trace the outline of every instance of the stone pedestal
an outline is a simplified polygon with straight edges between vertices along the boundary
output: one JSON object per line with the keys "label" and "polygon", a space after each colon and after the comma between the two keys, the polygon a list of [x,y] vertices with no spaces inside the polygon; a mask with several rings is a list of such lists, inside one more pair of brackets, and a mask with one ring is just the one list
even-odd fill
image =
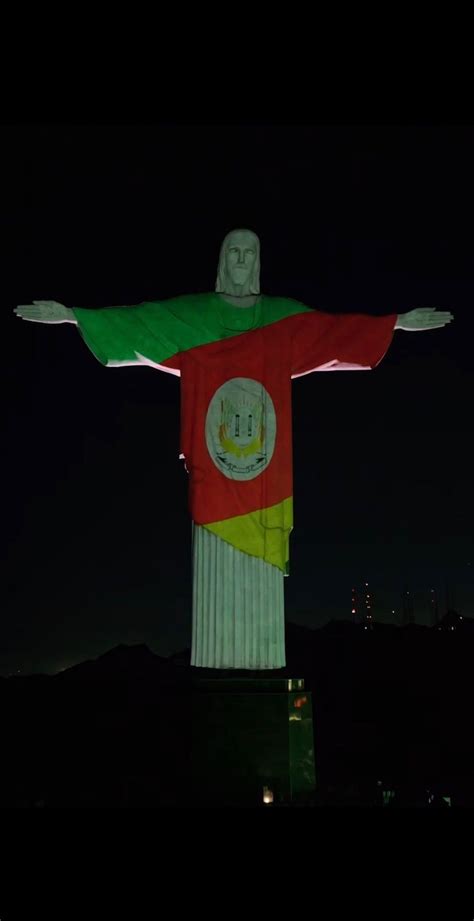
{"label": "stone pedestal", "polygon": [[192,693],[191,798],[196,805],[229,805],[242,806],[279,805],[310,801],[315,790],[315,772],[311,693],[304,689],[304,679],[272,678],[238,678],[208,679],[200,678],[195,680]]}

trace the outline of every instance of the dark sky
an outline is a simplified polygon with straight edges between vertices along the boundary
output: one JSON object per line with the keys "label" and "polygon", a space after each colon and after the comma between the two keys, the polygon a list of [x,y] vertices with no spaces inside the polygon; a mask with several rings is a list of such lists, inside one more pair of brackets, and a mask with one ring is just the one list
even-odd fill
{"label": "dark sky", "polygon": [[428,623],[428,591],[437,588],[443,612],[447,582],[459,611],[474,615],[472,453],[470,447],[473,393],[472,341],[474,308],[474,129],[469,127],[42,126],[2,128],[2,304],[5,486],[3,604],[0,672],[56,669],[124,642],[143,642],[164,655],[190,644],[191,559],[186,474],[179,459],[179,379],[147,368],[105,369],[93,358],[74,327],[29,324],[14,317],[13,306],[44,297],[75,306],[124,305],[213,288],[220,240],[234,226],[249,226],[262,237],[262,290],[336,312],[399,313],[420,305],[450,308],[456,323],[429,333],[396,333],[390,352],[376,371],[309,375],[293,382],[295,528],[291,541],[291,577],[285,581],[287,618],[316,627],[333,617],[349,617],[351,585],[369,579],[377,618],[399,621],[401,592],[406,584],[414,594],[417,620]]}

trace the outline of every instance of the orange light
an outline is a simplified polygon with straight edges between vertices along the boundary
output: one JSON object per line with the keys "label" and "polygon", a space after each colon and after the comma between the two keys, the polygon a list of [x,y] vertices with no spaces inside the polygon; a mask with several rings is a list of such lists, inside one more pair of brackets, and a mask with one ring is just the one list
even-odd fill
{"label": "orange light", "polygon": [[307,703],[307,697],[305,696],[303,697],[299,697],[294,700],[294,707],[298,709],[300,709],[303,705]]}

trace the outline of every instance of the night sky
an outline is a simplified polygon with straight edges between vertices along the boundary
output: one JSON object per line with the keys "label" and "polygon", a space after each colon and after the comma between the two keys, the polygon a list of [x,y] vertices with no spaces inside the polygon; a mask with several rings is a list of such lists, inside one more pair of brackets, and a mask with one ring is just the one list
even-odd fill
{"label": "night sky", "polygon": [[429,623],[429,589],[438,589],[441,614],[449,603],[466,616],[474,616],[472,452],[470,446],[474,376],[471,350],[474,310],[474,129],[470,127],[122,126],[42,126],[2,128],[2,318],[5,475],[0,673],[56,670],[122,643],[145,643],[164,656],[189,645],[191,633],[191,526],[187,508],[187,476],[179,456],[179,378],[146,368],[106,369],[92,356],[74,327],[33,324],[14,317],[14,306],[50,298],[71,306],[117,306],[213,289],[221,239],[234,226],[255,229],[262,241],[262,290],[334,312],[401,313],[418,306],[450,309],[456,318],[449,327],[425,333],[396,332],[391,349],[376,371],[311,374],[293,382],[295,527],[291,540],[291,577],[285,581],[287,619],[316,628],[334,617],[350,618],[351,587],[368,579],[373,594],[375,619],[399,623],[404,586],[414,593],[417,622]]}

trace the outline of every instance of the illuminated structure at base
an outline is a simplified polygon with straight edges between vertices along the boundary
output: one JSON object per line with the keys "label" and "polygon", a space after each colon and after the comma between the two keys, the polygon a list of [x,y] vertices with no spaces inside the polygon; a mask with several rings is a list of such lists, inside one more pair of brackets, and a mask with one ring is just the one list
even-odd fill
{"label": "illuminated structure at base", "polygon": [[304,678],[203,678],[195,679],[191,699],[191,721],[190,802],[203,806],[266,806],[310,802],[316,788],[314,740],[311,691],[305,689]]}

